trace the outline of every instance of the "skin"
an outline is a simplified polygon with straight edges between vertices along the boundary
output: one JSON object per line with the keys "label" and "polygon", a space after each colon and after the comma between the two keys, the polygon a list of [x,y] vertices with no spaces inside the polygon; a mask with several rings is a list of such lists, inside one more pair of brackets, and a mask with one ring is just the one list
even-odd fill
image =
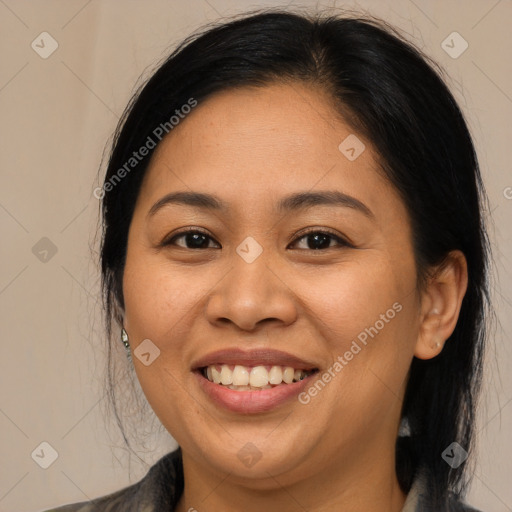
{"label": "skin", "polygon": [[[423,290],[418,288],[409,217],[396,189],[382,176],[371,142],[356,134],[367,147],[355,161],[349,161],[337,147],[354,130],[336,115],[328,96],[316,88],[295,82],[221,92],[198,105],[159,145],[145,176],[130,228],[123,285],[125,304],[124,322],[133,351],[143,339],[149,339],[162,351],[148,367],[134,357],[135,370],[152,409],[182,448],[186,486],[177,511],[224,511],[401,511],[405,498],[396,479],[394,451],[407,375],[413,356],[427,359],[438,355],[455,326],[467,284],[465,257],[455,251]],[[203,393],[191,371],[192,362],[211,351],[228,348],[275,348],[315,361],[322,372],[349,349],[352,341],[397,302],[403,307],[306,406],[294,400],[269,412],[248,416],[221,409]],[[289,212],[276,211],[277,201],[292,193],[337,190],[358,199],[372,212],[371,216],[348,206],[320,205]],[[228,204],[225,212],[195,206],[168,204],[149,216],[148,212],[166,193],[191,190],[215,195]],[[249,265],[235,250],[248,235],[261,245],[263,253]],[[189,225],[207,233],[203,248],[194,248],[193,239],[182,236],[166,247],[161,244]],[[306,228],[313,233],[327,229],[351,243],[353,248],[329,237],[320,250],[302,233]],[[245,467],[236,454],[250,441],[263,455],[253,467]]]}

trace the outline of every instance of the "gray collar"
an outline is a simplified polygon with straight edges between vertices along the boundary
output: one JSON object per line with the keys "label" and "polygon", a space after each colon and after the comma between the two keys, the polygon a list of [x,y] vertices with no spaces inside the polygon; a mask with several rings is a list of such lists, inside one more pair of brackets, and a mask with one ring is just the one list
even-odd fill
{"label": "gray collar", "polygon": [[408,494],[405,502],[401,512],[416,512],[418,508],[419,500],[423,490],[423,479],[419,476],[414,479],[411,489]]}

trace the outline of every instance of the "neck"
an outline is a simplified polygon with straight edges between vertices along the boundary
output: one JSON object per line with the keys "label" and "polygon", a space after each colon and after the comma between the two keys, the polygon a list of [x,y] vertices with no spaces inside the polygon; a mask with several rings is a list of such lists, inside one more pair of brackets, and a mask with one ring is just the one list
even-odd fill
{"label": "neck", "polygon": [[349,467],[329,458],[322,471],[297,479],[289,475],[272,476],[256,482],[229,474],[222,474],[192,459],[184,453],[183,460],[185,488],[176,510],[178,512],[188,512],[206,510],[210,512],[261,512],[261,510],[274,510],[282,512],[295,512],[299,510],[307,510],[311,512],[363,512],[369,510],[378,510],[382,512],[401,512],[406,498],[399,486],[394,465],[394,457],[383,459],[381,463],[368,457]]}

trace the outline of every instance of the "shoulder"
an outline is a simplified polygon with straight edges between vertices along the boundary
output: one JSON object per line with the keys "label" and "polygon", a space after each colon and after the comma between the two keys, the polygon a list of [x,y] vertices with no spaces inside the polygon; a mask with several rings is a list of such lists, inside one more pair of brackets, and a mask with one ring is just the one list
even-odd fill
{"label": "shoulder", "polygon": [[433,505],[432,493],[428,491],[425,474],[421,471],[414,480],[411,488],[403,508],[401,512],[485,512],[476,509],[467,504],[462,501],[461,497],[452,492],[449,492],[441,507]]}
{"label": "shoulder", "polygon": [[454,497],[450,500],[449,505],[449,511],[452,512],[483,512],[481,511],[476,509],[461,501],[460,501]]}
{"label": "shoulder", "polygon": [[161,510],[173,510],[182,493],[183,487],[183,480],[181,450],[178,449],[160,458],[149,470],[143,479],[136,483],[117,491],[88,501],[84,501],[49,509],[43,512],[157,512]]}
{"label": "shoulder", "polygon": [[[442,512],[484,512],[474,508],[460,500],[459,498],[454,495],[450,495],[445,505],[442,510]],[[428,500],[420,500],[414,512],[434,512],[434,509],[431,504],[429,504]]]}
{"label": "shoulder", "polygon": [[104,496],[88,501],[79,502],[62,506],[44,511],[45,512],[80,512],[119,511],[123,510],[122,506],[135,494],[136,494],[141,483],[141,482]]}

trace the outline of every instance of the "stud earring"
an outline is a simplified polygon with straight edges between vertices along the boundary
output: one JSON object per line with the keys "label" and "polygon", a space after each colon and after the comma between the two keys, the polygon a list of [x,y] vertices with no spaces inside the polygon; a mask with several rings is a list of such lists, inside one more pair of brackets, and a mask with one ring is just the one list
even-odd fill
{"label": "stud earring", "polygon": [[127,352],[127,355],[130,356],[130,346],[128,337],[127,333],[124,328],[122,328],[121,335],[121,340]]}

